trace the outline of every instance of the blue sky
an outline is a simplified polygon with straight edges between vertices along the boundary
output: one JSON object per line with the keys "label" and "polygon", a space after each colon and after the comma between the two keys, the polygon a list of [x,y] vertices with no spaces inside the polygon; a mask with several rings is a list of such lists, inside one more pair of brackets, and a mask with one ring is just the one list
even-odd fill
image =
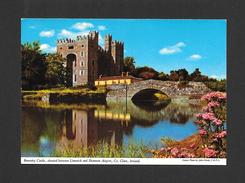
{"label": "blue sky", "polygon": [[21,21],[21,43],[36,41],[40,41],[43,52],[54,52],[57,38],[74,38],[78,35],[85,35],[92,30],[97,30],[100,34],[99,42],[103,47],[103,41],[104,35],[110,33],[115,40],[123,41],[125,45],[125,56],[134,56],[137,66],[148,66],[152,67],[158,71],[162,71],[166,73],[176,69],[185,68],[191,73],[195,68],[199,68],[203,74],[219,79],[226,78],[226,20],[191,20],[143,19],[49,19],[23,18]]}

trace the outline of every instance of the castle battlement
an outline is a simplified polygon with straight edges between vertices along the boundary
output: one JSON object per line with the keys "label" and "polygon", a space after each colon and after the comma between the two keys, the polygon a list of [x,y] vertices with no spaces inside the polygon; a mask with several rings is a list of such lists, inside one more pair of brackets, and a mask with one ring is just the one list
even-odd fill
{"label": "castle battlement", "polygon": [[85,35],[81,36],[83,35],[78,35],[76,38],[76,39],[67,38],[63,39],[59,39],[57,40],[57,44],[63,44],[72,43],[79,42],[83,41],[92,40],[98,39],[98,34],[100,34],[96,31],[90,31],[88,35]]}

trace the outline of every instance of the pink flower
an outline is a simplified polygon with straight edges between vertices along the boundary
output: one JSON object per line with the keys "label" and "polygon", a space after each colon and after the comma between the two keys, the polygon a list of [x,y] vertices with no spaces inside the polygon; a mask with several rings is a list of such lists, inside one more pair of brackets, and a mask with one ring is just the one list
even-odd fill
{"label": "pink flower", "polygon": [[172,149],[170,150],[172,151],[170,151],[173,156],[176,156],[179,152],[179,151],[176,147]]}
{"label": "pink flower", "polygon": [[196,116],[197,118],[201,118],[203,116],[201,115],[203,114],[200,113],[196,114]]}
{"label": "pink flower", "polygon": [[210,149],[206,147],[206,148],[203,149],[204,154],[206,158],[212,158],[216,157],[217,152],[215,150],[211,149]]}
{"label": "pink flower", "polygon": [[212,121],[215,117],[214,113],[203,113],[202,116],[203,119],[207,120]]}
{"label": "pink flower", "polygon": [[222,100],[226,99],[226,94],[221,92],[213,92],[209,93],[205,95],[201,98],[202,100],[211,101],[218,100],[216,99]]}
{"label": "pink flower", "polygon": [[203,136],[207,135],[207,131],[203,129],[200,129],[199,132],[200,135]]}
{"label": "pink flower", "polygon": [[216,138],[222,138],[226,137],[227,133],[225,129],[224,131],[221,132],[216,134],[215,135]]}
{"label": "pink flower", "polygon": [[219,126],[223,123],[222,122],[220,119],[214,118],[216,119],[212,119],[214,120],[212,121],[215,125]]}
{"label": "pink flower", "polygon": [[214,101],[208,103],[208,108],[217,107],[221,106],[220,105],[220,103],[218,102],[212,102]]}

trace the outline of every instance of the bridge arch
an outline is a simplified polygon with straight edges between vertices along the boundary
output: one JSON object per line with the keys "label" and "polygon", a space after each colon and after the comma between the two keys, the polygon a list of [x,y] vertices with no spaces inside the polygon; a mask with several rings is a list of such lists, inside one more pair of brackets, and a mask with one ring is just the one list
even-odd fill
{"label": "bridge arch", "polygon": [[157,97],[154,95],[157,93],[165,95],[168,97],[168,95],[163,92],[159,89],[153,88],[144,88],[146,89],[138,90],[135,92],[134,92],[133,96],[131,93],[131,99],[132,101],[139,100],[143,100],[141,101],[146,100],[144,101],[151,100],[157,100]]}

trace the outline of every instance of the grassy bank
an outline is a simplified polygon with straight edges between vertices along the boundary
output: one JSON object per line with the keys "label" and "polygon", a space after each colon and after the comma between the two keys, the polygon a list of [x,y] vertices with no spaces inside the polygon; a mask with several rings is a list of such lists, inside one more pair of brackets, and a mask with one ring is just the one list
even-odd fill
{"label": "grassy bank", "polygon": [[106,89],[101,87],[100,88],[92,89],[84,87],[75,87],[71,88],[58,88],[41,90],[23,91],[22,92],[22,100],[25,102],[37,101],[41,101],[53,103],[67,103],[88,102],[103,102],[105,101],[106,93]]}
{"label": "grassy bank", "polygon": [[118,146],[120,145],[110,145],[107,143],[99,143],[93,146],[91,146],[87,148],[80,148],[74,147],[71,145],[67,145],[69,146],[59,148],[54,154],[55,157],[93,157],[114,158],[142,158],[146,157],[147,147],[142,143],[133,143],[133,142],[126,145]]}

